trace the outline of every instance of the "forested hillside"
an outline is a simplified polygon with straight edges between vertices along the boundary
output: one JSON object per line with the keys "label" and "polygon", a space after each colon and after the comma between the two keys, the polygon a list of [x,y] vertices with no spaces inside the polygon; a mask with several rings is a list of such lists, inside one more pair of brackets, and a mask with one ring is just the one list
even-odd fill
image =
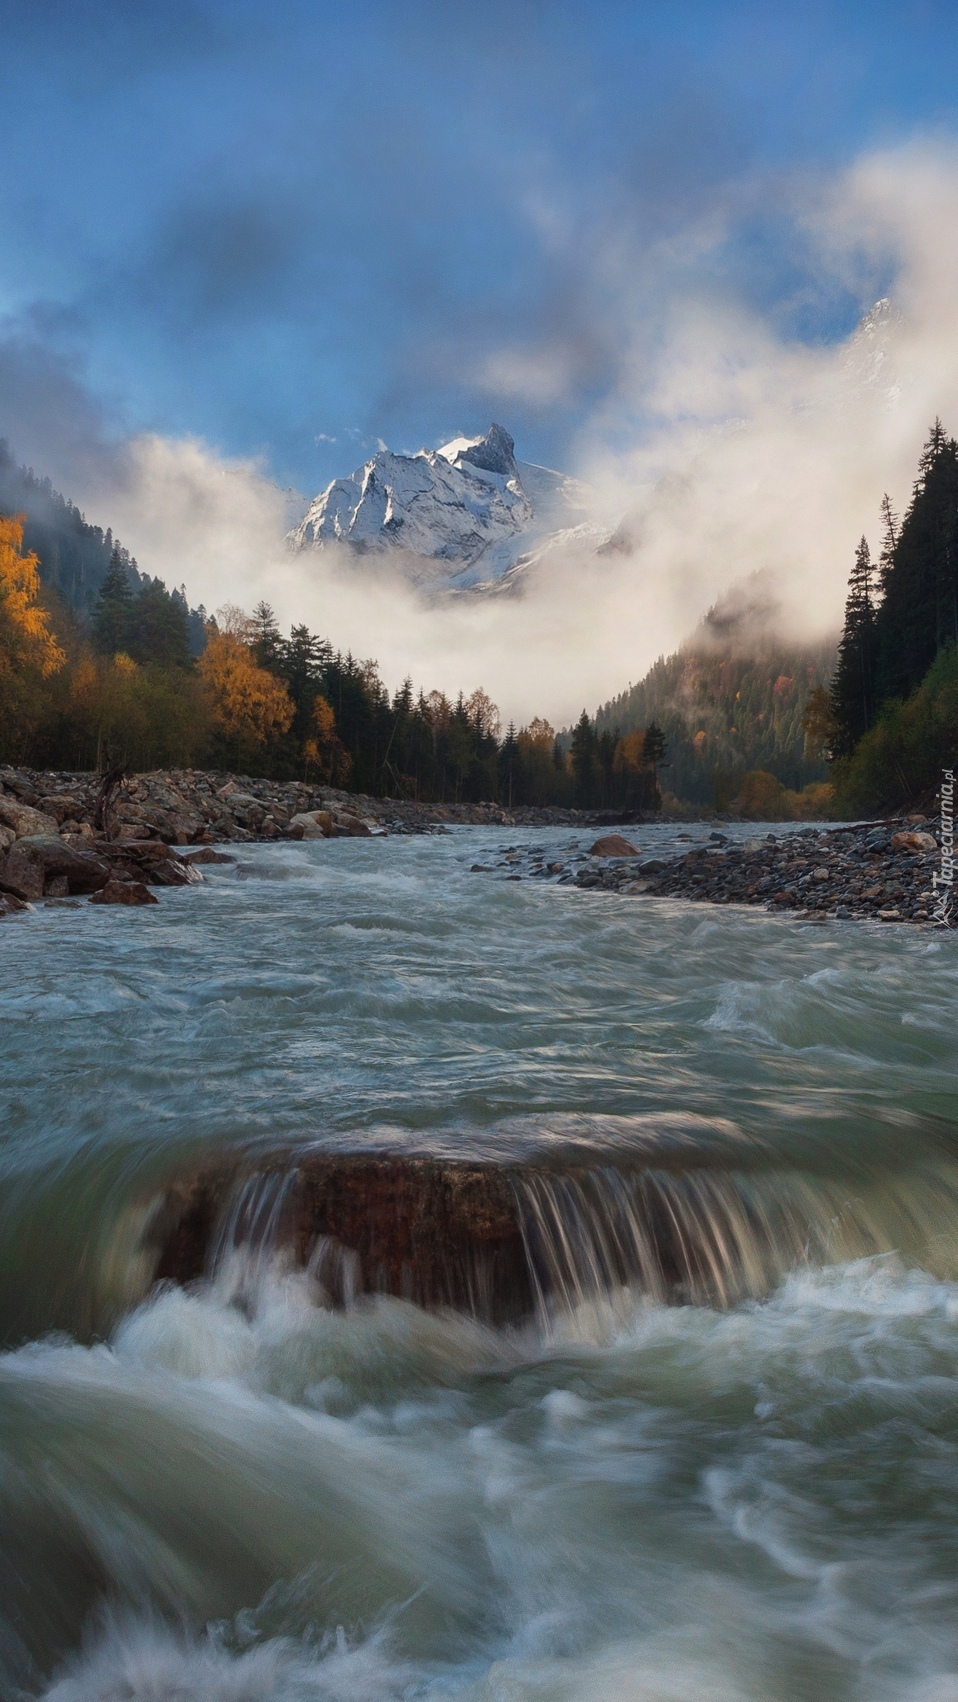
{"label": "forested hillside", "polygon": [[139,571],[136,561],[108,529],[89,523],[75,505],[53,488],[49,478],[38,477],[33,470],[18,464],[8,444],[0,438],[0,516],[24,516],[23,548],[36,556],[41,584],[83,623],[91,619],[111,564],[122,569],[133,595],[147,590],[146,608],[155,613],[164,598],[176,601],[185,613],[189,646],[193,654],[198,654],[204,643],[205,611],[189,609],[183,589],[168,591],[161,581]]}
{"label": "forested hillside", "polygon": [[642,681],[601,707],[595,720],[598,728],[628,732],[656,721],[667,740],[669,764],[662,783],[681,800],[724,809],[740,794],[746,775],[757,772],[769,775],[793,792],[827,779],[824,757],[806,755],[803,715],[810,692],[828,682],[835,664],[834,643],[793,649],[761,641],[759,657],[731,654],[712,644],[690,647],[656,662]]}

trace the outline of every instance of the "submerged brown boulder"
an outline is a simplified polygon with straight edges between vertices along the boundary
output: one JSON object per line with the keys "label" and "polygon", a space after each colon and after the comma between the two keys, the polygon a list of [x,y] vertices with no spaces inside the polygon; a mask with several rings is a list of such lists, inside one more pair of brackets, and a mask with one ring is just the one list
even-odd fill
{"label": "submerged brown boulder", "polygon": [[154,905],[159,902],[144,883],[135,881],[122,881],[111,878],[102,889],[92,895],[89,902],[93,904],[135,906]]}
{"label": "submerged brown boulder", "polygon": [[122,879],[139,880],[150,886],[183,886],[202,882],[202,874],[166,843],[158,840],[135,840],[116,843],[100,841],[97,845],[98,853],[112,864],[115,875]]}
{"label": "submerged brown boulder", "polygon": [[208,846],[186,854],[182,860],[186,865],[232,865],[235,861],[235,857],[219,852]]}
{"label": "submerged brown boulder", "polygon": [[156,1278],[186,1283],[203,1275],[232,1241],[253,1246],[267,1238],[288,1250],[298,1264],[311,1266],[336,1303],[347,1297],[345,1290],[398,1295],[427,1307],[449,1307],[502,1323],[528,1315],[533,1308],[533,1286],[509,1173],[494,1166],[426,1158],[309,1154],[287,1167],[244,1175],[241,1169],[213,1169],[173,1183],[150,1233],[158,1250]]}

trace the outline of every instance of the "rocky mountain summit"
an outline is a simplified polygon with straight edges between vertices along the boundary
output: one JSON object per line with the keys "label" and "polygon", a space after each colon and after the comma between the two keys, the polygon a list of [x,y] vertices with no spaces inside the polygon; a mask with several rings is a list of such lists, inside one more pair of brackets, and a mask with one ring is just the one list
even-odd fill
{"label": "rocky mountain summit", "polygon": [[322,549],[333,544],[346,545],[358,554],[402,552],[410,577],[431,590],[493,587],[551,539],[564,539],[577,532],[589,533],[583,487],[561,473],[517,460],[513,438],[502,426],[494,423],[483,437],[455,439],[441,447],[405,456],[384,448],[349,476],[334,480],[313,502],[288,541],[294,550]]}

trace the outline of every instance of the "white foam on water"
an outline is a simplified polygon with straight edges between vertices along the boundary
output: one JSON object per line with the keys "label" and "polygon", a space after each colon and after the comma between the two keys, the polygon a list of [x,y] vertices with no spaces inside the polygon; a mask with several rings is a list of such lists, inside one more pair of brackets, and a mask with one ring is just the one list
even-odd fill
{"label": "white foam on water", "polygon": [[[700,1702],[785,1702],[946,1698],[955,1639],[954,1594],[935,1556],[950,1527],[944,1504],[908,1531],[909,1496],[952,1494],[958,1458],[958,1290],[888,1257],[791,1277],[771,1299],[726,1312],[642,1303],[610,1334],[559,1341],[499,1334],[387,1299],[331,1313],[304,1276],[262,1267],[240,1310],[221,1285],[161,1293],[122,1324],[111,1347],[37,1346],[0,1360],[4,1482],[17,1472],[44,1518],[71,1519],[109,1578],[114,1617],[90,1637],[43,1693],[61,1702],[261,1702],[469,1697],[470,1702]],[[889,1482],[870,1482],[877,1457]]]}
{"label": "white foam on water", "polygon": [[[954,1089],[958,943],[901,930],[805,930],[784,919],[510,886],[468,871],[479,848],[502,836],[486,830],[435,840],[243,849],[266,878],[236,880],[229,869],[156,907],[145,922],[89,911],[49,911],[41,936],[13,928],[0,963],[0,1087],[10,1111],[0,1157],[0,1278],[11,1339],[38,1338],[0,1361],[0,1693],[78,1702],[360,1702],[463,1697],[482,1702],[958,1702],[958,1234],[947,1119]],[[604,1116],[603,1152],[638,1136],[668,1146],[666,1196],[684,1227],[710,1201],[709,1283],[759,1258],[744,1299],[729,1285],[726,1309],[661,1303],[598,1248],[598,1279],[528,1331],[495,1331],[384,1298],[332,1310],[321,1277],[284,1268],[270,1247],[226,1249],[215,1281],[158,1293],[134,1310],[145,1204],[184,1161],[244,1137],[284,1145],[391,1128],[391,1141],[481,1142],[508,1156],[510,1119],[537,1118],[554,1156],[591,1131],[562,1119]],[[679,1171],[708,1143],[708,1163],[681,1199]],[[662,1122],[683,1112],[688,1142]]]}
{"label": "white foam on water", "polygon": [[389,1657],[376,1639],[351,1647],[342,1629],[315,1648],[287,1638],[272,1639],[236,1653],[215,1635],[202,1639],[175,1633],[160,1623],[128,1620],[108,1627],[44,1692],[45,1702],[402,1702],[421,1686],[407,1666]]}

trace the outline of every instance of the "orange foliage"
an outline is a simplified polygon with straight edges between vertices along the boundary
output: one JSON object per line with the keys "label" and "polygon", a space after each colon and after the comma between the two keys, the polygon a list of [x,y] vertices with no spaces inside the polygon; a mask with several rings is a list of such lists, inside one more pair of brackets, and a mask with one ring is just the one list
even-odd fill
{"label": "orange foliage", "polygon": [[525,752],[536,752],[551,757],[555,740],[555,730],[548,721],[540,717],[535,717],[527,727],[522,728],[517,736],[518,746]]}
{"label": "orange foliage", "polygon": [[39,602],[40,586],[36,554],[22,554],[23,521],[21,517],[0,517],[0,672],[11,673],[15,667],[36,667],[44,678],[58,671],[65,663],[67,657],[48,628],[49,615]]}
{"label": "orange foliage", "polygon": [[318,742],[321,747],[328,744],[335,732],[335,717],[332,707],[326,698],[320,694],[316,698],[314,702],[312,716]]}
{"label": "orange foliage", "polygon": [[211,626],[208,630],[206,647],[197,665],[208,696],[213,723],[225,737],[260,746],[288,732],[294,718],[295,710],[285,682],[256,664],[239,623],[231,620],[226,630]]}
{"label": "orange foliage", "polygon": [[304,761],[307,771],[310,764],[317,765],[326,782],[333,785],[344,785],[351,768],[351,760],[336,732],[334,711],[326,698],[320,693],[314,701],[312,713],[313,737],[307,739],[304,746]]}
{"label": "orange foliage", "polygon": [[615,750],[613,762],[614,771],[618,773],[628,772],[635,773],[640,772],[645,768],[644,757],[645,734],[641,731],[635,731],[626,734],[618,740]]}

